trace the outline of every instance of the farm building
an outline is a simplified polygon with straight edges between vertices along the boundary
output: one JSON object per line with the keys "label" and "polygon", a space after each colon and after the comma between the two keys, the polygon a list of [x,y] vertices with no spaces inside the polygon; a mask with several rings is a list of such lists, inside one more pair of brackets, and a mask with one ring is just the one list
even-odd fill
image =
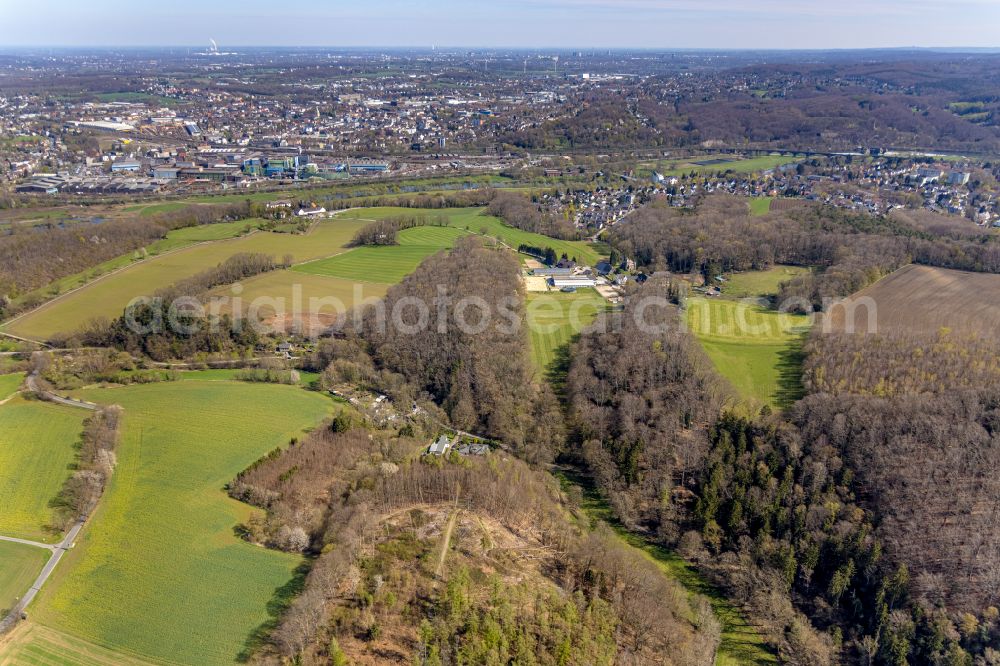
{"label": "farm building", "polygon": [[328,211],[323,207],[316,208],[302,208],[297,212],[297,216],[302,217],[309,217],[321,215],[325,214]]}
{"label": "farm building", "polygon": [[567,277],[572,275],[572,270],[568,268],[540,268],[532,270],[532,275],[543,277]]}
{"label": "farm building", "polygon": [[552,286],[556,288],[574,287],[577,288],[592,287],[596,286],[596,282],[593,278],[587,277],[552,277],[551,282]]}

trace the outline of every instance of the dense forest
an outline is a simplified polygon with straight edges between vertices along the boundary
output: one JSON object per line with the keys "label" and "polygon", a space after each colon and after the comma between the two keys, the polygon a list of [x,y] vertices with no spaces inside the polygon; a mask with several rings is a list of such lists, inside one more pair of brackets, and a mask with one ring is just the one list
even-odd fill
{"label": "dense forest", "polygon": [[899,214],[877,217],[816,204],[772,212],[760,217],[751,217],[744,199],[725,196],[708,196],[694,209],[673,208],[657,201],[639,210],[613,229],[608,239],[621,254],[631,257],[648,270],[667,270],[678,273],[699,273],[709,279],[726,272],[765,269],[777,263],[817,267],[816,271],[795,278],[783,286],[778,300],[796,309],[821,309],[828,299],[844,297],[908,263],[982,272],[1000,272],[1000,242],[995,234],[979,230],[959,231],[943,217],[930,214]]}
{"label": "dense forest", "polygon": [[887,639],[906,649],[912,660],[930,659],[928,635],[949,648],[965,664],[970,655],[986,664],[995,659],[1000,638],[996,607],[1000,606],[1000,524],[996,470],[1000,438],[1000,382],[997,369],[998,350],[992,338],[959,335],[943,330],[934,335],[892,330],[875,335],[813,334],[806,347],[805,382],[813,393],[798,405],[792,417],[805,437],[835,454],[852,473],[850,486],[859,504],[872,514],[886,557],[908,571],[909,617],[906,623],[894,622]]}
{"label": "dense forest", "polygon": [[530,460],[543,461],[561,446],[562,431],[557,402],[548,387],[533,385],[525,351],[528,343],[523,325],[525,302],[517,257],[505,249],[486,248],[479,238],[463,237],[449,254],[439,254],[423,262],[417,270],[389,291],[383,304],[367,314],[364,336],[379,364],[430,394],[443,407],[456,427],[500,440]]}
{"label": "dense forest", "polygon": [[806,384],[812,393],[784,414],[733,412],[690,335],[681,329],[656,337],[628,328],[642,289],[626,301],[619,328],[593,327],[573,348],[567,390],[571,431],[565,457],[582,460],[625,524],[681,552],[719,582],[737,602],[744,602],[788,663],[842,663],[993,663],[1000,634],[996,608],[1000,601],[999,488],[994,488],[1000,418],[995,346],[986,341],[951,337],[947,331],[926,339],[911,335],[850,337],[815,334],[806,347]]}
{"label": "dense forest", "polygon": [[571,414],[579,442],[579,451],[621,520],[628,526],[662,530],[668,534],[676,528],[677,497],[684,498],[688,482],[701,467],[708,449],[707,428],[721,407],[727,391],[711,370],[711,365],[693,338],[681,327],[677,308],[649,310],[647,320],[652,325],[665,325],[666,332],[658,334],[639,326],[632,314],[632,304],[645,295],[659,292],[660,286],[650,282],[631,296],[623,312],[605,314],[574,348],[567,383]]}

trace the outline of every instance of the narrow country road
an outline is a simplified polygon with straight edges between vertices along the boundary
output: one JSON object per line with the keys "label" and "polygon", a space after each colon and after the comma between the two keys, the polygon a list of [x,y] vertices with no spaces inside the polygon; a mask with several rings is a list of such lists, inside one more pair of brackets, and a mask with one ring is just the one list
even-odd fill
{"label": "narrow country road", "polygon": [[6,617],[0,620],[0,636],[14,627],[23,612],[33,600],[52,573],[64,554],[71,548],[84,524],[84,520],[75,523],[60,543],[52,545],[5,537],[0,537],[1,540],[41,547],[51,551],[52,555],[28,591],[9,613]]}
{"label": "narrow country road", "polygon": [[57,395],[53,393],[43,390],[38,387],[36,374],[33,372],[26,377],[26,384],[29,390],[44,396],[47,400],[67,406],[85,409],[93,411],[97,409],[98,405],[86,401],[63,397]]}
{"label": "narrow country road", "polygon": [[0,535],[0,541],[3,541],[15,543],[52,550],[57,548],[59,544],[46,544],[46,543],[11,537]]}
{"label": "narrow country road", "polygon": [[[52,573],[66,551],[72,547],[85,522],[85,518],[73,524],[62,541],[57,544],[48,544],[10,537],[0,536],[0,540],[41,548],[51,551],[52,555],[28,591],[8,614],[0,622],[0,636],[14,627],[22,613],[33,600]],[[26,384],[28,389],[44,396],[51,401],[68,406],[91,410],[96,410],[98,405],[84,401],[61,397],[42,390],[38,386],[36,376],[34,372],[26,376]]]}

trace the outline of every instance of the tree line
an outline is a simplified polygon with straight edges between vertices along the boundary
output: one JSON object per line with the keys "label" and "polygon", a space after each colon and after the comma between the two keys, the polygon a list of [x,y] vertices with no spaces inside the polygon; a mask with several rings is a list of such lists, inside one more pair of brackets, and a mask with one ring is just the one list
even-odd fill
{"label": "tree line", "polygon": [[46,299],[46,294],[37,294],[27,299],[20,298],[59,279],[88,270],[105,261],[143,248],[175,229],[251,217],[250,203],[245,202],[232,204],[188,205],[179,209],[131,219],[110,220],[91,225],[81,221],[64,227],[53,223],[32,226],[12,225],[10,233],[0,236],[0,317],[5,317],[38,304]]}
{"label": "tree line", "polygon": [[132,305],[128,311],[111,322],[96,320],[90,321],[78,335],[84,345],[112,347],[136,356],[145,356],[157,361],[190,358],[199,353],[242,353],[252,350],[258,343],[260,336],[253,323],[242,317],[238,321],[229,316],[200,312],[187,306],[200,303],[200,298],[211,289],[290,265],[288,257],[279,263],[271,256],[260,253],[237,253],[218,265],[156,292],[144,301]]}
{"label": "tree line", "polygon": [[107,406],[99,409],[85,421],[77,456],[76,470],[65,482],[58,495],[52,502],[61,530],[68,529],[73,523],[85,519],[96,506],[117,464],[115,449],[120,438],[119,428],[123,409],[117,406]]}

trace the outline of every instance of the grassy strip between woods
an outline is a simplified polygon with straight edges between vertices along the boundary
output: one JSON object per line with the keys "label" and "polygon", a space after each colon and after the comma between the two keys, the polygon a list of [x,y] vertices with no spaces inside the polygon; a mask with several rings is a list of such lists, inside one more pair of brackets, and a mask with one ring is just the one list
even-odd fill
{"label": "grassy strip between woods", "polygon": [[722,638],[715,662],[716,666],[756,665],[778,663],[776,655],[766,643],[758,630],[749,622],[741,611],[727,599],[722,592],[708,581],[691,565],[675,553],[625,529],[616,519],[610,506],[589,480],[568,471],[560,471],[555,474],[563,486],[576,485],[581,488],[583,496],[582,509],[592,525],[598,521],[606,522],[624,544],[639,550],[659,567],[664,574],[679,581],[689,593],[703,596],[708,599],[714,612],[722,627]]}
{"label": "grassy strip between woods", "polygon": [[[237,238],[229,238],[185,248],[171,254],[154,258],[131,266],[62,298],[51,302],[4,326],[4,331],[32,339],[46,339],[58,333],[72,332],[94,317],[118,317],[132,298],[153,293],[158,289],[218,265],[233,255],[246,252],[272,255],[280,262],[287,254],[295,261],[306,261],[332,255],[342,251],[364,222],[332,220],[321,222],[309,234],[299,235],[262,232]],[[190,234],[202,228],[192,228]]]}
{"label": "grassy strip between woods", "polygon": [[773,197],[753,197],[748,200],[750,211],[752,216],[761,216],[767,214],[769,211]]}
{"label": "grassy strip between woods", "polygon": [[532,364],[536,371],[543,374],[551,373],[560,356],[568,353],[568,347],[578,333],[595,319],[598,314],[609,307],[608,302],[593,289],[581,289],[571,294],[557,291],[527,293],[526,313]]}
{"label": "grassy strip between woods", "polygon": [[755,304],[723,299],[711,299],[694,297],[687,300],[687,323],[691,331],[699,340],[718,371],[746,398],[771,407],[784,407],[801,396],[801,350],[802,336],[811,323],[809,317],[776,312]]}

